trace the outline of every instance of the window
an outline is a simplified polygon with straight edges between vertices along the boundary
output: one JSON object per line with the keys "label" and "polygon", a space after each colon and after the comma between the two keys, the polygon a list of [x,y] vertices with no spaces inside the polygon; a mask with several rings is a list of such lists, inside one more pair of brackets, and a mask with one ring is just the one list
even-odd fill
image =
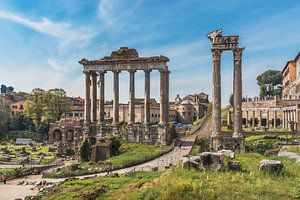
{"label": "window", "polygon": [[78,117],[78,113],[75,113],[75,117]]}

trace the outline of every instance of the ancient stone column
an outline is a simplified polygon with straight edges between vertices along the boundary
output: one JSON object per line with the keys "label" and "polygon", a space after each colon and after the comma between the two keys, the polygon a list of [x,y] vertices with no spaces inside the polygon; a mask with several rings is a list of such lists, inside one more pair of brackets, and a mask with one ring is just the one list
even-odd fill
{"label": "ancient stone column", "polygon": [[113,71],[113,89],[114,87],[113,92],[113,124],[114,126],[118,126],[119,122],[119,75],[120,71]]}
{"label": "ancient stone column", "polygon": [[259,127],[263,126],[262,125],[262,112],[263,111],[259,110]]}
{"label": "ancient stone column", "polygon": [[273,124],[274,122],[273,127],[276,128],[277,126],[277,120],[276,122],[277,116],[277,111],[274,111],[274,120]]}
{"label": "ancient stone column", "polygon": [[159,124],[163,126],[165,125],[165,100],[166,96],[165,92],[166,94],[165,85],[165,73],[167,72],[163,71],[160,71],[160,120]]}
{"label": "ancient stone column", "polygon": [[252,111],[253,116],[252,117],[252,127],[255,127],[255,111]]}
{"label": "ancient stone column", "polygon": [[99,80],[98,84],[99,88],[99,124],[104,124],[105,115],[104,117],[105,109],[105,72],[99,72]]}
{"label": "ancient stone column", "polygon": [[91,83],[90,76],[90,72],[86,71],[84,71],[85,77],[85,100],[84,117],[85,123],[87,123],[91,121],[91,110],[90,93],[90,87]]}
{"label": "ancient stone column", "polygon": [[232,122],[231,116],[231,112],[232,111],[228,110],[227,115],[227,126],[230,126]]}
{"label": "ancient stone column", "polygon": [[211,133],[212,141],[212,149],[215,151],[219,150],[221,145],[220,135],[221,133],[221,85],[220,68],[221,50],[212,49],[212,56],[213,60],[212,67],[212,81],[213,85],[212,90],[212,135]]}
{"label": "ancient stone column", "polygon": [[145,114],[144,123],[146,126],[150,124],[150,74],[151,70],[146,70],[144,71],[145,73],[145,83],[144,87],[145,85],[144,97],[145,95],[144,100],[144,106]]}
{"label": "ancient stone column", "polygon": [[246,111],[246,127],[248,127],[248,111]]}
{"label": "ancient stone column", "polygon": [[285,128],[285,111],[282,111],[282,128]]}
{"label": "ancient stone column", "polygon": [[290,120],[289,110],[287,110],[286,113],[286,120],[287,118],[286,124],[286,128],[289,128],[289,124]]}
{"label": "ancient stone column", "polygon": [[244,49],[245,48],[236,48],[233,50],[234,58],[234,84],[233,88],[234,104],[234,128],[233,137],[237,137],[241,136],[242,128],[242,81],[242,53]]}
{"label": "ancient stone column", "polygon": [[135,72],[137,71],[133,70],[130,70],[129,73],[130,77],[128,78],[130,79],[129,84],[129,119],[128,124],[134,124],[135,122]]}
{"label": "ancient stone column", "polygon": [[288,119],[287,112],[285,109],[284,114],[284,128],[288,128],[287,123],[288,125]]}
{"label": "ancient stone column", "polygon": [[267,114],[266,127],[269,128],[269,110],[267,110]]}
{"label": "ancient stone column", "polygon": [[97,121],[97,75],[94,71],[91,75],[92,79],[92,97],[91,101],[92,107],[92,121],[95,122]]}
{"label": "ancient stone column", "polygon": [[169,79],[170,71],[167,71],[165,74],[166,78],[165,76],[165,91],[166,89],[165,95],[166,93],[165,100],[165,124],[169,124]]}

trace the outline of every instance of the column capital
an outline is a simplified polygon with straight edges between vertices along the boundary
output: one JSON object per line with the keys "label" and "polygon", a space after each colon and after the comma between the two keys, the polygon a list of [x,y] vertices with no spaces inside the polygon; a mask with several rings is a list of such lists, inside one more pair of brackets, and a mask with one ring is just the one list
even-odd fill
{"label": "column capital", "polygon": [[105,71],[97,71],[97,73],[98,75],[103,74],[104,74],[108,71],[103,70]]}
{"label": "column capital", "polygon": [[90,71],[85,71],[87,70],[83,71],[84,74],[89,75],[90,75]]}
{"label": "column capital", "polygon": [[129,69],[128,72],[130,73],[134,73],[138,70],[134,69]]}
{"label": "column capital", "polygon": [[242,53],[245,48],[235,48],[233,49],[234,59],[236,61],[240,61],[242,57]]}
{"label": "column capital", "polygon": [[98,76],[97,72],[93,71],[91,71],[90,74],[93,78]]}
{"label": "column capital", "polygon": [[212,53],[212,57],[213,61],[219,60],[218,61],[222,58],[221,57],[222,50],[216,49],[211,49]]}
{"label": "column capital", "polygon": [[111,71],[115,74],[116,73],[120,73],[122,71],[120,70],[113,70]]}
{"label": "column capital", "polygon": [[143,70],[145,73],[149,73],[153,70],[151,69],[147,69]]}

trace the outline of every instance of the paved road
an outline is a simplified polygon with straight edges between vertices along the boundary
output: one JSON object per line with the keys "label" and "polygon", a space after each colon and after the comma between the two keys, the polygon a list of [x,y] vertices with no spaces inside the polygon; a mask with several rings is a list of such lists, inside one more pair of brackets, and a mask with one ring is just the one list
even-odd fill
{"label": "paved road", "polygon": [[[210,125],[209,121],[205,123],[199,130],[192,134],[189,134],[180,139],[182,144],[180,149],[177,145],[176,147],[170,152],[160,157],[148,162],[131,167],[126,168],[113,171],[116,173],[123,174],[128,173],[135,170],[139,170],[143,169],[145,171],[153,167],[163,168],[170,165],[176,165],[183,157],[188,155],[191,150],[195,140],[197,136],[203,136],[207,134],[210,130],[209,125]],[[41,180],[45,180],[49,182],[57,183],[65,180],[64,178],[60,179],[42,179],[42,175],[32,175],[8,181],[7,185],[0,184],[0,200],[11,200],[17,198],[23,198],[30,195],[36,195],[39,191],[31,185],[16,185],[21,181],[32,182],[36,182]],[[105,176],[107,173],[99,173],[97,174],[87,175],[81,176],[77,177],[81,179],[88,177],[99,176]]]}

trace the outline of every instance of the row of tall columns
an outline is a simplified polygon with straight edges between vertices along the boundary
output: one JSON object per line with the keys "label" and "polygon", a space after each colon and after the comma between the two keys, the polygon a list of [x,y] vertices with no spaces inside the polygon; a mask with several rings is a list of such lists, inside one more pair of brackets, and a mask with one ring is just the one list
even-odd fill
{"label": "row of tall columns", "polygon": [[283,124],[283,128],[289,128],[289,122],[297,122],[298,118],[297,120],[297,110],[284,110],[283,113],[282,118]]}
{"label": "row of tall columns", "polygon": [[[212,112],[213,120],[212,137],[218,137],[221,133],[221,83],[220,70],[221,50],[213,49],[212,50],[213,63],[212,66],[212,77],[213,85],[212,92],[213,114]],[[242,127],[242,108],[241,110],[242,104],[242,72],[241,68],[242,60],[242,52],[244,48],[237,48],[233,50],[234,58],[234,80],[233,84],[234,102],[234,130],[233,137],[238,137],[241,135]]]}
{"label": "row of tall columns", "polygon": [[[93,122],[97,122],[97,76],[96,72],[91,72],[85,71],[85,112],[84,117],[86,123]],[[169,123],[169,103],[169,71],[161,71],[160,74],[161,83],[160,84],[160,124],[165,125]],[[119,75],[120,71],[113,71],[113,125],[117,126],[119,123]],[[129,70],[129,124],[135,123],[135,74],[136,70]],[[99,79],[98,83],[99,89],[99,124],[104,124],[105,100],[105,72],[100,71],[99,74]],[[150,125],[150,74],[151,70],[145,70],[145,84],[144,117],[144,121],[145,125]],[[92,93],[92,99],[91,96],[91,91]]]}
{"label": "row of tall columns", "polygon": [[[295,109],[291,110],[286,110],[282,111],[282,119],[281,117],[282,126],[283,128],[287,128],[289,127],[288,123],[292,121],[293,122],[297,122],[297,110]],[[277,110],[270,112],[272,111],[267,110],[266,113],[266,127],[268,127],[271,125],[274,127],[276,127],[280,125],[280,124],[277,123],[278,111],[275,111]],[[259,111],[250,111],[253,113],[250,115],[251,119],[251,126],[255,127],[256,112],[258,112],[258,127],[261,127],[262,125],[262,110],[257,110]],[[249,112],[251,112],[247,110],[246,112],[245,110],[246,120],[246,126],[250,125],[249,124]],[[273,120],[272,124],[270,124],[270,113],[272,117],[273,115]]]}

